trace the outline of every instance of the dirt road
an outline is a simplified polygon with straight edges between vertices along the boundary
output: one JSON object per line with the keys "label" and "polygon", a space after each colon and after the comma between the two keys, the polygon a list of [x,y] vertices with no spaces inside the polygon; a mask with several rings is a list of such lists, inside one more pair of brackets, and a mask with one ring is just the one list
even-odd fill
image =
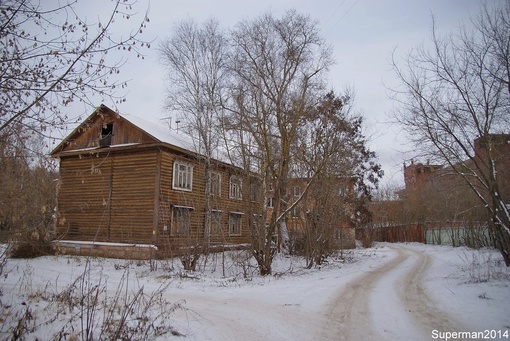
{"label": "dirt road", "polygon": [[467,330],[451,317],[436,308],[432,299],[428,297],[423,288],[423,283],[425,279],[425,272],[431,260],[427,254],[399,245],[389,247],[397,252],[397,256],[384,266],[376,268],[351,282],[344,288],[339,291],[336,297],[326,308],[326,323],[322,330],[318,339],[323,340],[397,340],[402,339],[403,335],[413,335],[414,340],[431,340],[431,330]]}

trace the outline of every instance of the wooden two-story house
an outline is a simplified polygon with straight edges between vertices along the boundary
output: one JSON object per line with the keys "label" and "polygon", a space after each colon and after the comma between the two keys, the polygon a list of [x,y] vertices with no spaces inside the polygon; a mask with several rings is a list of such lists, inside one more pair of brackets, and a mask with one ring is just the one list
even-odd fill
{"label": "wooden two-story house", "polygon": [[189,136],[146,121],[137,117],[119,114],[102,104],[52,151],[51,155],[60,160],[60,175],[58,193],[58,206],[55,233],[56,248],[61,252],[132,258],[143,258],[175,254],[187,248],[241,245],[250,243],[249,217],[262,206],[251,200],[252,196],[244,194],[245,171],[218,157],[207,163],[198,150],[197,142]]}

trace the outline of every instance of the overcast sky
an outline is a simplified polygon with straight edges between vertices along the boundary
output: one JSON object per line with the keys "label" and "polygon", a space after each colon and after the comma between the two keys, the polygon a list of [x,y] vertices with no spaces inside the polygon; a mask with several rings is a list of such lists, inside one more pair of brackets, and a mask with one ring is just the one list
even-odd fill
{"label": "overcast sky", "polygon": [[[386,173],[384,183],[403,184],[402,163],[412,157],[412,153],[404,155],[400,152],[409,147],[403,145],[404,136],[398,127],[389,123],[388,115],[393,105],[386,88],[396,84],[389,62],[391,52],[396,48],[397,57],[402,58],[414,47],[429,40],[433,14],[439,31],[444,33],[454,31],[462,21],[469,22],[469,18],[477,13],[481,0],[342,0],[332,1],[318,0],[312,1],[306,0],[290,1],[268,0],[245,1],[237,0],[152,0],[149,5],[150,22],[141,38],[154,41],[150,50],[146,51],[145,61],[130,57],[121,73],[122,79],[129,79],[127,101],[118,107],[120,112],[142,117],[155,122],[167,115],[162,109],[165,92],[164,68],[159,64],[156,46],[160,39],[169,36],[175,24],[184,19],[192,18],[200,22],[213,17],[227,30],[243,19],[250,19],[270,11],[277,18],[290,8],[319,21],[322,35],[333,47],[336,64],[330,72],[330,87],[338,92],[347,86],[353,87],[356,93],[355,106],[364,116],[368,127],[367,134],[371,136],[371,149],[376,151]],[[147,4],[146,0],[139,0],[140,12]],[[87,1],[88,8],[101,8],[93,6]],[[103,103],[109,107],[113,104]],[[136,24],[136,18],[131,23]]]}

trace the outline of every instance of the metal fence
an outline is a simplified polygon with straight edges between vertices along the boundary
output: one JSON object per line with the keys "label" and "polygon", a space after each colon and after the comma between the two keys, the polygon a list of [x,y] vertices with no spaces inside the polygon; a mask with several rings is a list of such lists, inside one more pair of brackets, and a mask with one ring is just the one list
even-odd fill
{"label": "metal fence", "polygon": [[375,227],[371,227],[374,231],[375,240],[387,242],[416,242],[428,244],[445,245],[459,246],[464,245],[471,247],[492,247],[495,245],[487,224],[482,222],[428,222],[425,223],[401,224]]}

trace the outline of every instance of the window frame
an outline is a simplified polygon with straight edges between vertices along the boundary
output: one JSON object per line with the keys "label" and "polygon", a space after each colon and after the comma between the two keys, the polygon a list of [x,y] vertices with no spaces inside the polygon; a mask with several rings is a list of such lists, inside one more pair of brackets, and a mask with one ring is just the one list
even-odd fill
{"label": "window frame", "polygon": [[299,205],[295,205],[291,210],[291,218],[300,218],[301,214],[301,210]]}
{"label": "window frame", "polygon": [[[180,206],[176,205],[172,207],[172,216],[170,232],[171,236],[189,236],[191,229],[191,214],[194,209],[193,207]],[[177,214],[179,211],[182,215],[180,218]],[[180,223],[179,219],[183,219]],[[181,223],[184,226],[180,226]]]}
{"label": "window frame", "polygon": [[[221,186],[222,180],[221,173],[217,171],[210,171],[209,188],[210,186],[210,195],[217,197],[221,197]],[[216,181],[212,180],[214,179],[218,179]],[[217,189],[216,191],[214,190]]]}
{"label": "window frame", "polygon": [[242,200],[242,188],[243,182],[241,177],[237,175],[231,175],[229,181],[229,198],[231,199]]}
{"label": "window frame", "polygon": [[250,200],[253,202],[261,202],[262,199],[261,186],[260,182],[251,182],[250,185]]}
{"label": "window frame", "polygon": [[[193,185],[193,173],[194,165],[188,162],[183,161],[179,160],[175,160],[173,164],[173,170],[172,189],[191,192]],[[184,173],[184,182],[182,186],[179,182],[180,176]],[[184,170],[178,169],[182,166],[187,168]]]}
{"label": "window frame", "polygon": [[229,215],[229,236],[238,236],[242,235],[242,225],[241,221],[242,219],[243,213],[239,212],[230,212]]}
{"label": "window frame", "polygon": [[107,147],[111,146],[114,126],[113,122],[104,122],[103,124],[102,122],[100,129],[101,129],[99,143],[100,147]]}
{"label": "window frame", "polygon": [[301,195],[301,187],[298,185],[294,185],[292,189],[293,193],[293,196],[298,197]]}
{"label": "window frame", "polygon": [[211,210],[210,213],[210,220],[211,224],[210,225],[211,227],[210,234],[214,236],[218,236],[221,235],[222,227],[222,215],[223,211],[219,210]]}

